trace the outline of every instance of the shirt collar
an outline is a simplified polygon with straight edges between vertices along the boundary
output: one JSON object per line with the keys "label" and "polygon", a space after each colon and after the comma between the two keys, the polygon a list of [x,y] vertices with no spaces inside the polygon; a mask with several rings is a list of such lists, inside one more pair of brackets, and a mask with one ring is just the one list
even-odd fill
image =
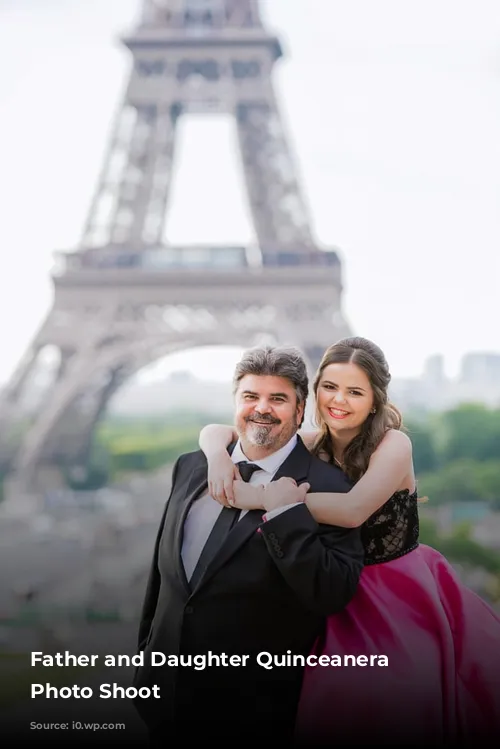
{"label": "shirt collar", "polygon": [[294,434],[292,438],[280,449],[262,459],[250,461],[245,455],[242,449],[240,440],[237,442],[231,455],[231,459],[235,464],[242,461],[249,462],[259,466],[263,470],[270,474],[274,474],[294,449],[297,443],[297,434]]}

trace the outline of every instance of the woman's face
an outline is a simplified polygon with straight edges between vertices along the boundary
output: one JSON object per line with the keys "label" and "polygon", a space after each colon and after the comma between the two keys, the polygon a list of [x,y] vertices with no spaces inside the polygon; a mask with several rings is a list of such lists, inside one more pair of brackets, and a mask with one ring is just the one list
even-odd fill
{"label": "woman's face", "polygon": [[359,432],[362,425],[368,417],[373,407],[374,401],[373,390],[367,375],[360,367],[352,363],[332,363],[324,368],[317,390],[317,404],[320,414],[330,430],[334,432],[352,431],[352,438]]}

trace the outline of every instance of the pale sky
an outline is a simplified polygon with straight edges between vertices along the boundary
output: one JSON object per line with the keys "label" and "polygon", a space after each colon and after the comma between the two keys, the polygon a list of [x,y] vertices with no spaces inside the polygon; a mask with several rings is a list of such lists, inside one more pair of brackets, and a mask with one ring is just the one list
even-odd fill
{"label": "pale sky", "polygon": [[[268,25],[280,33],[289,57],[277,64],[275,80],[287,129],[312,215],[314,232],[323,246],[340,246],[345,289],[342,307],[355,333],[374,339],[385,350],[395,377],[418,375],[428,354],[444,353],[448,374],[455,374],[460,357],[468,351],[500,351],[499,317],[500,273],[500,2],[494,0],[260,0]],[[76,247],[105,150],[110,122],[129,71],[130,58],[116,38],[131,29],[140,0],[0,0],[0,193],[3,270],[0,276],[0,383],[8,377],[51,304],[50,268],[52,250]],[[182,123],[167,235],[172,242],[246,242],[252,237],[231,121],[202,118]],[[232,351],[203,360],[204,374],[224,378],[236,355]],[[177,355],[170,366],[198,368],[201,354]]]}

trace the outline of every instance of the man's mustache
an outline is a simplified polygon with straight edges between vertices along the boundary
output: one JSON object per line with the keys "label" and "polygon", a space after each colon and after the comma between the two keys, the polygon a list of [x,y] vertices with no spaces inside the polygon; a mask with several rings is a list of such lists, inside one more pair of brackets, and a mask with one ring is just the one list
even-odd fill
{"label": "man's mustache", "polygon": [[280,420],[268,415],[262,415],[258,417],[246,417],[246,422],[251,422],[261,424],[280,424],[281,422]]}

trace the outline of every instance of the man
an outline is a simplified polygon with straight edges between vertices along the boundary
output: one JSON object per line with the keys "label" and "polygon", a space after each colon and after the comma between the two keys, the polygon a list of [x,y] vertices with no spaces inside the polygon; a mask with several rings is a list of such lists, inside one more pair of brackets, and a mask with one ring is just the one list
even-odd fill
{"label": "man", "polygon": [[[290,506],[271,508],[265,513],[255,510],[245,512],[223,507],[207,493],[207,461],[202,451],[181,455],[173,469],[172,488],[158,533],[139,631],[139,650],[144,650],[145,663],[136,672],[135,687],[158,685],[161,698],[137,699],[135,705],[149,728],[155,746],[208,745],[214,739],[218,746],[250,744],[263,740],[286,745],[291,742],[303,671],[301,666],[278,666],[268,669],[257,663],[258,653],[308,655],[323,626],[325,617],[343,609],[353,596],[362,570],[363,553],[359,530],[318,525],[303,502],[297,502],[299,490],[290,483]],[[347,492],[351,487],[341,471],[311,455],[296,434],[302,423],[308,390],[306,367],[299,350],[267,347],[246,352],[234,374],[235,422],[240,440],[228,449],[242,476],[254,470],[249,482],[259,484],[289,476],[299,485],[307,482],[312,491]],[[170,655],[204,655],[249,656],[241,665],[215,665],[197,670],[192,666],[150,666],[150,654],[155,651]]]}

